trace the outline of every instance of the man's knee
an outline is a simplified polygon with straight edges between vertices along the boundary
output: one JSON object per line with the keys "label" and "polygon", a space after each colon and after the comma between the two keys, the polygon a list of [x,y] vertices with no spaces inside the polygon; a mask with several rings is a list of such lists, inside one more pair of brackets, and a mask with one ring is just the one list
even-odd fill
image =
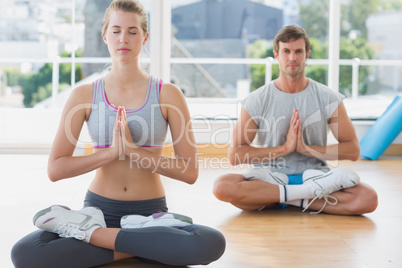
{"label": "man's knee", "polygon": [[351,206],[352,214],[360,215],[368,213],[375,211],[378,205],[378,197],[376,191],[368,185],[363,184],[358,188],[360,188],[358,192],[355,196]]}
{"label": "man's knee", "polygon": [[234,174],[227,174],[220,176],[214,183],[213,189],[213,193],[218,200],[229,202],[236,198],[236,185],[237,181],[232,178],[237,175]]}
{"label": "man's knee", "polygon": [[375,190],[368,186],[366,187],[364,187],[364,189],[361,194],[361,195],[365,197],[361,199],[364,200],[364,204],[362,204],[362,208],[363,207],[365,211],[361,214],[368,213],[370,213],[376,210],[376,209],[378,205],[378,196]]}

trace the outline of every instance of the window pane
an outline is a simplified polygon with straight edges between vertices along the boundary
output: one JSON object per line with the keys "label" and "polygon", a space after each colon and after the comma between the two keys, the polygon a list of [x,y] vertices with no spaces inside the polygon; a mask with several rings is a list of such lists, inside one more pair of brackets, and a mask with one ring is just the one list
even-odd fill
{"label": "window pane", "polygon": [[1,63],[2,67],[0,69],[0,108],[23,108],[23,101],[24,97],[22,93],[22,85],[26,79],[27,75],[21,72],[20,64],[15,64]]}
{"label": "window pane", "polygon": [[[58,44],[52,36],[51,28],[49,26],[55,16],[56,8],[49,8],[50,1],[20,1],[12,1],[2,1],[0,11],[0,79],[0,107],[24,107],[23,102],[23,88],[24,84],[31,76],[36,75],[44,64],[43,59],[50,57],[54,57],[58,55]],[[47,5],[47,8],[42,7]]]}
{"label": "window pane", "polygon": [[[319,59],[327,58],[328,53],[326,44],[328,32],[328,0],[302,1],[285,0],[281,1],[217,1],[171,0],[172,6],[172,30],[173,34],[172,47],[172,58],[216,58],[220,59],[231,58],[260,58],[273,57],[272,48],[272,42],[275,35],[284,25],[297,24],[304,26],[313,40],[315,52],[312,54],[312,58]],[[249,87],[251,91],[265,84],[265,64],[228,64],[227,61],[220,64],[206,64],[201,66],[195,63],[186,67],[172,66],[171,73],[172,78],[188,97],[215,97],[236,98],[243,89],[237,87],[249,81]],[[197,81],[208,80],[216,86],[222,94],[212,90],[208,93],[194,81],[192,85],[185,81],[192,81],[184,77],[199,77]],[[317,79],[324,82],[327,76],[326,71],[314,73],[322,75]],[[272,71],[274,79],[278,73],[277,66],[274,65]],[[189,91],[188,88],[195,88]]]}
{"label": "window pane", "polygon": [[[102,38],[103,13],[113,0],[74,0],[75,6],[75,24],[72,23],[73,15],[72,9],[74,1],[30,0],[23,1],[11,0],[1,2],[0,15],[0,107],[32,107],[37,103],[50,97],[53,85],[49,85],[52,81],[52,61],[58,56],[62,58],[59,68],[59,90],[68,89],[67,85],[71,85],[71,71],[72,67],[71,55],[74,50],[76,58],[85,57],[94,58],[87,63],[77,58],[75,65],[75,82],[105,70],[109,59],[98,59],[110,56]],[[29,89],[22,83],[26,80],[31,81],[35,80],[34,87],[32,83]],[[143,0],[144,6],[149,9],[150,0]],[[10,80],[13,84],[5,84]],[[36,97],[32,98],[33,93]]]}
{"label": "window pane", "polygon": [[[341,39],[341,49],[340,54],[342,59],[351,59],[355,57],[366,60],[368,59],[385,60],[402,60],[402,53],[400,49],[400,45],[402,37],[399,33],[402,26],[402,1],[398,0],[394,1],[385,0],[375,1],[374,0],[366,1],[362,6],[362,2],[357,0],[346,1],[342,6]],[[369,66],[362,64],[359,68],[359,85],[358,87],[359,95],[368,95],[377,94],[393,96],[402,90],[402,70],[401,66],[395,66],[379,64],[373,66]],[[350,94],[352,86],[350,76],[351,68],[343,67],[349,71],[341,72],[340,83],[345,87],[342,89],[346,94]]]}
{"label": "window pane", "polygon": [[250,91],[250,79],[248,79],[247,74],[249,71],[248,66],[243,64],[171,64],[171,79],[172,83],[179,85],[185,96],[189,97],[212,98],[237,98],[239,94],[243,94],[237,89]]}
{"label": "window pane", "polygon": [[[0,103],[1,107],[32,107],[37,103],[51,96],[52,88],[52,61],[57,57],[68,57],[72,50],[72,1],[31,0],[27,1],[8,0],[2,2],[0,10],[0,61],[1,68]],[[64,88],[71,83],[71,64],[64,63],[59,66],[60,89]],[[82,43],[79,33],[84,31],[80,23],[76,28],[76,43]],[[82,4],[83,0],[75,1]]]}
{"label": "window pane", "polygon": [[[82,47],[82,57],[109,57],[109,53],[107,47],[104,42],[102,35],[103,17],[105,11],[112,1],[111,0],[103,1],[90,0],[86,0],[82,10],[81,9],[85,31],[84,36],[84,43]],[[95,64],[91,63],[83,63],[82,66],[83,71],[83,75],[86,77],[98,72],[103,71],[107,67],[106,63],[99,63]]]}

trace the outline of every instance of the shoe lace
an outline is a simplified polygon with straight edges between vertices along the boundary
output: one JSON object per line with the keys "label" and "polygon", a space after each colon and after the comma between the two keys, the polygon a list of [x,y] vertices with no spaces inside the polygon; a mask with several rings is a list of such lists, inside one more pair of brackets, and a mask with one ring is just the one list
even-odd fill
{"label": "shoe lace", "polygon": [[[338,199],[337,198],[332,196],[324,191],[322,191],[317,194],[316,192],[316,197],[313,198],[307,205],[302,212],[305,212],[309,207],[315,200],[324,198],[325,201],[324,204],[320,210],[316,212],[310,212],[310,214],[318,214],[322,212],[326,206],[328,204],[332,205],[336,205],[338,203]],[[329,200],[332,199],[332,201]]]}
{"label": "shoe lace", "polygon": [[85,232],[84,232],[80,230],[78,225],[77,224],[69,223],[64,223],[66,224],[61,224],[57,227],[56,231],[59,235],[60,237],[67,238],[75,238],[81,240],[83,240],[85,237]]}

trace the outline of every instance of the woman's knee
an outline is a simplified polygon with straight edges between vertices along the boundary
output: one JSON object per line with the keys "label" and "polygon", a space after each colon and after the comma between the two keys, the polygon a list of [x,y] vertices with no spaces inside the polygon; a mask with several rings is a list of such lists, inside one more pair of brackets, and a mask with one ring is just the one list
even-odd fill
{"label": "woman's knee", "polygon": [[224,236],[218,231],[210,227],[196,224],[183,227],[181,230],[188,233],[185,235],[180,235],[176,237],[177,241],[174,241],[175,238],[171,237],[171,241],[168,243],[176,242],[176,248],[168,247],[166,251],[156,256],[154,252],[146,258],[165,264],[175,266],[198,265],[206,265],[219,259],[225,251],[226,243]]}
{"label": "woman's knee", "polygon": [[13,247],[11,251],[11,258],[15,268],[34,267],[45,267],[40,263],[42,258],[39,253],[40,246],[35,240],[31,239],[31,235],[27,235],[29,236],[23,238],[16,243]]}
{"label": "woman's knee", "polygon": [[14,265],[14,267],[18,268],[21,267],[29,267],[29,263],[30,261],[26,259],[27,254],[25,253],[29,252],[29,250],[26,244],[21,241],[18,241],[13,247],[11,251],[11,259]]}
{"label": "woman's knee", "polygon": [[217,260],[224,254],[226,247],[226,242],[225,238],[221,232],[212,228],[204,226],[198,226],[200,229],[199,234],[201,239],[197,239],[199,242],[197,246],[197,251],[199,255],[200,260],[198,262],[201,264],[208,264]]}
{"label": "woman's knee", "polygon": [[226,240],[222,233],[216,230],[214,230],[213,238],[211,238],[211,243],[213,243],[212,249],[210,255],[209,253],[210,262],[218,260],[224,253],[226,248]]}
{"label": "woman's knee", "polygon": [[17,268],[23,268],[27,267],[32,268],[55,267],[61,268],[80,267],[90,267],[102,265],[113,261],[113,251],[93,246],[80,240],[69,238],[60,238],[57,234],[41,230],[38,230],[26,236],[16,243],[12,249],[11,254],[12,261]]}

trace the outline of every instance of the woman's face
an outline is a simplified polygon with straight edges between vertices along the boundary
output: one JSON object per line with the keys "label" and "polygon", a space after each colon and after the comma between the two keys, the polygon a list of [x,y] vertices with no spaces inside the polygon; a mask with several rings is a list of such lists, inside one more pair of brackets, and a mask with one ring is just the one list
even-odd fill
{"label": "woman's face", "polygon": [[107,30],[103,35],[104,40],[107,45],[112,58],[127,62],[138,58],[142,48],[148,40],[148,33],[146,33],[142,30],[140,16],[135,13],[119,11],[112,11],[110,15],[110,19]]}

